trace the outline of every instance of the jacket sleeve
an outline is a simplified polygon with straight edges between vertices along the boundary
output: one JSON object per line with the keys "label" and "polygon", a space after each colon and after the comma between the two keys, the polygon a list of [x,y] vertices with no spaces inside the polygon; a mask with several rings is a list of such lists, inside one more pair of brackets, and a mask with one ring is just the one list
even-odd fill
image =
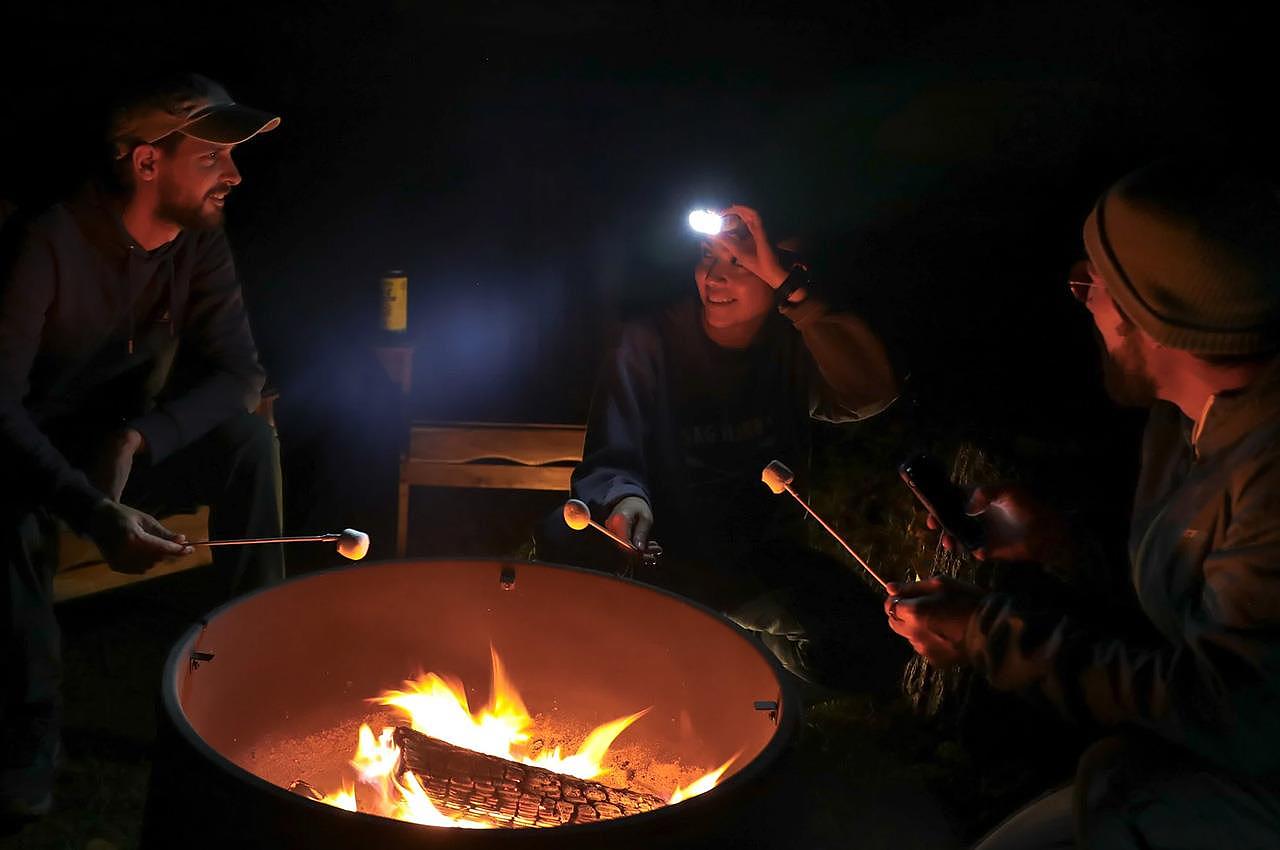
{"label": "jacket sleeve", "polygon": [[812,294],[795,305],[784,305],[781,310],[799,332],[815,368],[810,391],[810,413],[813,418],[836,423],[863,419],[881,412],[893,402],[898,392],[897,381],[884,344],[861,318],[846,312],[833,312],[820,296]]}
{"label": "jacket sleeve", "polygon": [[596,516],[606,515],[618,501],[627,496],[637,496],[651,503],[646,451],[646,443],[653,427],[646,414],[653,410],[657,380],[657,344],[637,328],[628,328],[602,369],[591,404],[583,460],[572,475],[572,489],[575,496],[585,502]]}
{"label": "jacket sleeve", "polygon": [[968,626],[965,646],[971,660],[998,688],[1039,693],[1069,718],[1108,727],[1131,725],[1143,727],[1210,760],[1258,775],[1280,773],[1280,594],[1280,462],[1251,473],[1233,500],[1230,523],[1219,546],[1204,560],[1202,591],[1182,615],[1182,640],[1175,645],[1140,646],[1086,626],[1066,616],[1025,610],[1013,599],[996,593],[987,598]]}
{"label": "jacket sleeve", "polygon": [[8,475],[9,486],[25,488],[36,503],[48,506],[77,530],[85,533],[93,507],[106,497],[88,481],[84,473],[73,467],[35,423],[25,405],[33,362],[40,347],[46,316],[56,290],[56,265],[51,244],[36,233],[28,233],[5,266],[0,284],[0,459]]}
{"label": "jacket sleeve", "polygon": [[259,363],[229,245],[220,230],[204,242],[193,271],[188,304],[180,331],[180,357],[194,363],[197,377],[178,394],[129,424],[145,437],[150,461],[155,464],[240,412],[256,409],[265,381],[265,373]]}

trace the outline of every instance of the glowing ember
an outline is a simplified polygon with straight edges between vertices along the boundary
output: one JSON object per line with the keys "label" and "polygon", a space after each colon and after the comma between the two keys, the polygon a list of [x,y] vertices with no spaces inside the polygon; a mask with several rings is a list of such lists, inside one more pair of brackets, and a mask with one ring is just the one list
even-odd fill
{"label": "glowing ember", "polygon": [[[474,713],[470,709],[462,682],[428,672],[404,683],[404,690],[390,690],[369,701],[391,706],[405,714],[412,729],[432,738],[480,753],[589,780],[604,772],[608,749],[620,734],[648,712],[648,708],[598,726],[588,734],[575,753],[565,756],[559,747],[530,756],[527,750],[533,721],[518,690],[512,684],[496,651],[491,648],[492,678],[488,705]],[[322,802],[351,811],[362,811],[428,825],[494,829],[494,823],[472,820],[459,813],[446,813],[437,808],[412,770],[397,777],[401,754],[393,739],[394,729],[386,726],[377,737],[366,723],[359,728],[356,752],[351,761],[362,788],[350,788],[325,796]],[[683,788],[677,788],[670,800],[671,804],[712,789],[737,755],[717,769]]]}

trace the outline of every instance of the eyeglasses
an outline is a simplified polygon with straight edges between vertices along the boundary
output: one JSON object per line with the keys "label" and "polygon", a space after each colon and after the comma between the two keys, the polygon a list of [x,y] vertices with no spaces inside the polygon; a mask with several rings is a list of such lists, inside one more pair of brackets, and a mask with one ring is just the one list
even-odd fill
{"label": "eyeglasses", "polygon": [[1092,264],[1086,258],[1076,262],[1069,271],[1067,285],[1072,295],[1083,304],[1088,304],[1089,295],[1092,288],[1098,285]]}

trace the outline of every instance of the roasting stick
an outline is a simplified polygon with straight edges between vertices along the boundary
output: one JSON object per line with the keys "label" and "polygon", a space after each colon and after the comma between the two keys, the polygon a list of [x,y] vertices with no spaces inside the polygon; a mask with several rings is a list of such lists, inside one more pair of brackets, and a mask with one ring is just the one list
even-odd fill
{"label": "roasting stick", "polygon": [[338,553],[351,560],[362,560],[368,552],[370,541],[369,536],[363,532],[348,528],[338,533],[304,536],[276,537],[199,541],[190,545],[211,547],[306,542],[336,542]]}
{"label": "roasting stick", "polygon": [[607,536],[619,545],[633,551],[638,551],[633,543],[616,534],[603,525],[596,522],[591,517],[589,508],[583,501],[576,499],[571,499],[565,502],[563,510],[564,519],[569,528],[575,531],[585,530],[589,525]]}
{"label": "roasting stick", "polygon": [[761,479],[774,494],[789,493],[838,543],[888,592],[888,585],[863,558],[857,554],[841,536],[795,492],[791,485],[794,480],[794,473],[784,464],[777,460],[769,462],[762,472]]}

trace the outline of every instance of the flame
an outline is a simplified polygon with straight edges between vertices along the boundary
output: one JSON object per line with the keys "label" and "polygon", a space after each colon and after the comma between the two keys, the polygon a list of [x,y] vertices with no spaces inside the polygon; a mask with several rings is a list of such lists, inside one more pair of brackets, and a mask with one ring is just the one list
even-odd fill
{"label": "flame", "polygon": [[480,829],[493,827],[489,824],[469,820],[458,816],[450,817],[437,809],[413,772],[408,770],[403,774],[404,784],[396,780],[395,785],[403,800],[395,806],[392,816],[399,819],[425,825]]}
{"label": "flame", "polygon": [[399,749],[392,740],[394,730],[390,727],[384,728],[378,739],[374,739],[371,727],[367,724],[362,724],[358,734],[357,752],[350,763],[357,771],[361,780],[368,783],[374,783],[387,778],[393,774],[399,759]]}
{"label": "flame", "polygon": [[342,790],[333,794],[327,795],[320,802],[353,812],[357,811],[357,806],[354,786],[349,786],[344,784]]}
{"label": "flame", "polygon": [[557,746],[553,752],[541,752],[535,758],[521,757],[524,763],[584,779],[591,779],[603,772],[603,761],[611,744],[625,729],[648,712],[649,708],[615,720],[597,727],[587,737],[573,756],[561,757],[561,749]]}
{"label": "flame", "polygon": [[358,732],[357,751],[349,763],[356,771],[360,782],[373,787],[377,792],[370,801],[368,794],[360,800],[367,805],[358,809],[355,789],[346,787],[340,792],[325,796],[321,802],[351,811],[361,810],[426,825],[472,828],[492,828],[490,824],[469,820],[459,815],[450,816],[436,809],[414,772],[406,771],[400,779],[395,774],[400,758],[400,748],[394,743],[392,727],[384,727],[376,739],[369,724],[362,724]]}
{"label": "flame", "polygon": [[[651,710],[647,708],[602,724],[591,731],[573,754],[563,755],[560,747],[531,754],[529,748],[533,718],[495,650],[491,647],[491,684],[488,704],[477,712],[470,710],[463,682],[434,673],[425,673],[404,682],[403,689],[386,691],[369,701],[393,707],[406,715],[412,729],[439,740],[481,753],[589,780],[603,773],[609,748],[620,734]],[[357,796],[355,786],[324,797],[322,802],[352,811],[365,811],[421,824],[470,828],[493,828],[495,824],[472,820],[462,815],[443,812],[434,804],[417,776],[410,770],[397,775],[401,751],[394,741],[394,728],[385,726],[377,737],[367,723],[359,728],[356,751],[350,762],[360,783],[371,791]],[[723,765],[673,794],[672,803],[711,789],[738,755]]]}
{"label": "flame", "polygon": [[462,683],[430,672],[404,683],[405,689],[388,691],[373,701],[395,707],[406,714],[414,730],[446,742],[478,752],[586,779],[594,778],[604,771],[603,763],[609,747],[625,729],[645,714],[649,708],[611,721],[593,729],[573,755],[563,756],[559,747],[532,757],[524,751],[533,721],[519,692],[511,682],[497,652],[491,647],[492,674],[489,703],[477,713],[471,713]]}
{"label": "flame", "polygon": [[715,787],[724,773],[741,753],[737,753],[715,770],[708,773],[686,786],[676,788],[667,804],[675,804],[689,798],[706,792]]}

